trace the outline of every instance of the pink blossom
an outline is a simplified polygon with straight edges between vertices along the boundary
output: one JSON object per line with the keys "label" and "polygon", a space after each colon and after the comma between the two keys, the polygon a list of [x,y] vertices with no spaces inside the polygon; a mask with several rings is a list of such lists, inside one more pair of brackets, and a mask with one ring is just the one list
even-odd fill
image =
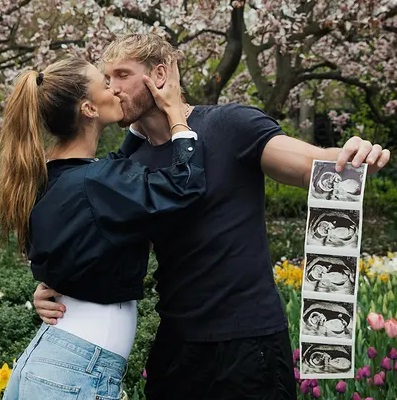
{"label": "pink blossom", "polygon": [[376,314],[378,313],[370,312],[367,317],[367,321],[370,326],[373,330],[380,330],[384,328],[385,326],[385,324],[383,316],[380,314]]}
{"label": "pink blossom", "polygon": [[303,380],[300,386],[300,390],[302,394],[308,394],[310,391],[310,380]]}
{"label": "pink blossom", "polygon": [[308,380],[310,381],[310,386],[313,388],[317,386],[318,386],[318,380],[316,379],[312,379]]}
{"label": "pink blossom", "polygon": [[392,369],[391,359],[387,357],[383,358],[380,365],[384,370],[389,371]]}
{"label": "pink blossom", "polygon": [[312,393],[313,398],[317,399],[320,398],[321,394],[320,388],[317,386],[313,388]]}
{"label": "pink blossom", "polygon": [[298,348],[294,350],[293,353],[293,360],[295,366],[296,364],[296,363],[299,359],[300,361],[300,352]]}
{"label": "pink blossom", "polygon": [[381,376],[380,374],[375,374],[374,377],[373,382],[375,386],[382,386],[384,385],[384,381]]}
{"label": "pink blossom", "polygon": [[391,338],[393,338],[397,337],[397,323],[396,319],[392,318],[388,319],[390,320],[385,321],[384,327],[387,335]]}
{"label": "pink blossom", "polygon": [[367,353],[367,354],[370,359],[374,359],[377,355],[378,354],[375,348],[371,346],[371,347],[368,348]]}
{"label": "pink blossom", "polygon": [[146,380],[147,378],[147,373],[146,369],[143,369],[141,373],[142,378]]}
{"label": "pink blossom", "polygon": [[345,393],[346,391],[346,382],[342,381],[339,381],[336,385],[336,391],[339,393]]}
{"label": "pink blossom", "polygon": [[396,360],[397,358],[397,350],[394,348],[392,348],[389,353],[389,358],[393,360]]}
{"label": "pink blossom", "polygon": [[385,371],[380,371],[379,374],[382,379],[385,380],[386,376]]}
{"label": "pink blossom", "polygon": [[356,392],[355,391],[352,397],[352,400],[361,400],[361,399],[360,395]]}
{"label": "pink blossom", "polygon": [[295,380],[299,381],[300,379],[300,371],[296,368],[294,368],[294,372]]}
{"label": "pink blossom", "polygon": [[371,374],[370,367],[369,365],[364,365],[366,366],[362,367],[362,376],[368,378],[369,378]]}

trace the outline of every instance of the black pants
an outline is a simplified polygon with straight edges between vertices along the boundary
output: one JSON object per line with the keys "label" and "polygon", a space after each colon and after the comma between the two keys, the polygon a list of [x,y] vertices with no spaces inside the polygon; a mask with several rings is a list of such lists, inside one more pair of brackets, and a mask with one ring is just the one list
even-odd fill
{"label": "black pants", "polygon": [[272,335],[219,342],[208,342],[200,343],[179,341],[163,332],[159,332],[152,347],[146,367],[148,376],[145,390],[146,400],[296,400],[296,385],[294,377],[291,347],[288,332],[286,330]]}

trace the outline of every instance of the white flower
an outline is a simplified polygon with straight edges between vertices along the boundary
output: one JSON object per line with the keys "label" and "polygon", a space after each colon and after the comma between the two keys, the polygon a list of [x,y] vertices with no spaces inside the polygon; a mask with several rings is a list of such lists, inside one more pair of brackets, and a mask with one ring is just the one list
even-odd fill
{"label": "white flower", "polygon": [[30,301],[28,301],[25,303],[25,307],[29,310],[31,310],[33,307]]}
{"label": "white flower", "polygon": [[5,294],[2,292],[0,292],[0,299],[4,297]]}

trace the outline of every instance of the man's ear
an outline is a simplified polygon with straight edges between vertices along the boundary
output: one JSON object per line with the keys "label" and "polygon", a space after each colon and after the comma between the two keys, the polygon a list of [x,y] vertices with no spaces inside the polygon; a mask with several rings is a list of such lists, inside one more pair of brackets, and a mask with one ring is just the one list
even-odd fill
{"label": "man's ear", "polygon": [[163,64],[157,64],[152,70],[150,76],[154,82],[157,88],[157,89],[161,89],[164,85],[165,84],[167,75],[166,72],[167,67]]}
{"label": "man's ear", "polygon": [[97,118],[99,115],[97,111],[97,108],[88,100],[86,100],[81,103],[80,110],[83,116],[87,117],[88,118]]}

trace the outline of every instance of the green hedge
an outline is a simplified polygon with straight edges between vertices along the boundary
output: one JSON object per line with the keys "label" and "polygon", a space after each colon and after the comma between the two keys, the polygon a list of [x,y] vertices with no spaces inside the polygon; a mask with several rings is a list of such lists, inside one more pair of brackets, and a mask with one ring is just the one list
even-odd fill
{"label": "green hedge", "polygon": [[[287,218],[296,217],[301,218],[305,216],[307,212],[307,190],[300,188],[281,184],[271,179],[266,179],[265,190],[266,214],[268,218],[275,218],[282,217]],[[364,216],[371,217],[380,215],[394,221],[397,225],[397,193],[396,180],[389,177],[376,175],[367,177],[364,199]]]}

